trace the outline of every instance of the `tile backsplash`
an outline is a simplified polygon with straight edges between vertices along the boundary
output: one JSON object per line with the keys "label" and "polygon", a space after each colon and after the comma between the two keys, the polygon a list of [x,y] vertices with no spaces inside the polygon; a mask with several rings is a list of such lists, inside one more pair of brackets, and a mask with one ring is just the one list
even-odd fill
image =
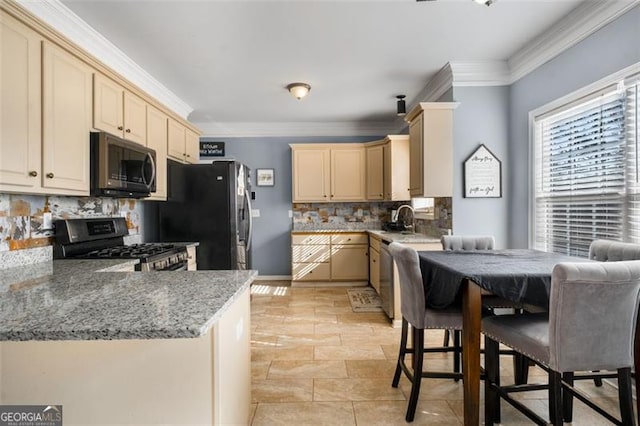
{"label": "tile backsplash", "polygon": [[[390,211],[407,202],[363,202],[359,203],[293,203],[293,230],[324,229],[381,229],[382,223],[390,220]],[[451,198],[436,198],[434,201],[435,219],[426,220],[416,219],[416,231],[430,235],[441,235],[451,228]]]}
{"label": "tile backsplash", "polygon": [[43,217],[45,212],[51,212],[53,220],[84,217],[91,217],[122,216],[126,217],[130,234],[139,234],[141,225],[141,202],[137,200],[105,198],[49,196],[39,195],[5,194],[0,193],[0,252],[46,246],[53,243],[54,229],[43,229]]}

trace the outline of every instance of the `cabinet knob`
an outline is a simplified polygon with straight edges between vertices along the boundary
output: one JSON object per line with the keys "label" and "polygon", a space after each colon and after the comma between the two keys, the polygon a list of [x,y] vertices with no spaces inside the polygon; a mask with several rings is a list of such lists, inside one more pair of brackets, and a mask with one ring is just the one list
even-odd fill
{"label": "cabinet knob", "polygon": [[376,263],[376,260],[374,259],[371,261],[374,263]]}
{"label": "cabinet knob", "polygon": [[51,179],[54,178],[54,173],[49,172],[49,173],[46,174],[46,177]]}
{"label": "cabinet knob", "polygon": [[126,129],[125,132],[127,133],[131,133],[131,129]]}
{"label": "cabinet knob", "polygon": [[187,158],[190,158],[191,156],[189,154],[185,154]]}
{"label": "cabinet knob", "polygon": [[381,194],[380,192],[379,196],[383,196],[382,192]]}
{"label": "cabinet knob", "polygon": [[117,129],[119,130],[123,130],[123,126],[118,126]]}
{"label": "cabinet knob", "polygon": [[37,171],[30,171],[29,174],[29,176],[34,177],[36,177],[38,175]]}

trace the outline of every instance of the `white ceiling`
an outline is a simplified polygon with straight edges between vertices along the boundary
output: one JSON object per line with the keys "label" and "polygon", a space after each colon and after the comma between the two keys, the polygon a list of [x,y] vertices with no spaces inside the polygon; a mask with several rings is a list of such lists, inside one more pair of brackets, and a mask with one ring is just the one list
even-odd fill
{"label": "white ceiling", "polygon": [[[406,94],[408,103],[414,102],[431,78],[449,61],[483,61],[508,60],[528,43],[562,19],[582,2],[578,0],[499,0],[489,7],[466,0],[440,0],[432,2],[417,2],[413,0],[308,0],[286,1],[260,0],[249,1],[181,0],[61,0],[64,4],[192,108],[189,119],[210,133],[257,123],[272,128],[293,123],[308,123],[317,126],[347,123],[357,126],[383,125],[398,126],[395,110],[395,95]],[[310,94],[301,101],[294,99],[283,87],[294,81],[308,82],[312,87]]]}

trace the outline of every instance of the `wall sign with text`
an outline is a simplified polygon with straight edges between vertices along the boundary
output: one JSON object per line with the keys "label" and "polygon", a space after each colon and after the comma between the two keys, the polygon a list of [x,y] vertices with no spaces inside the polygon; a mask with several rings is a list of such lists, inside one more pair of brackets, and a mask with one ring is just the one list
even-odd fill
{"label": "wall sign with text", "polygon": [[464,198],[499,198],[502,196],[501,187],[501,161],[483,144],[482,144],[464,161]]}
{"label": "wall sign with text", "polygon": [[225,157],[225,142],[216,142],[200,141],[200,157]]}

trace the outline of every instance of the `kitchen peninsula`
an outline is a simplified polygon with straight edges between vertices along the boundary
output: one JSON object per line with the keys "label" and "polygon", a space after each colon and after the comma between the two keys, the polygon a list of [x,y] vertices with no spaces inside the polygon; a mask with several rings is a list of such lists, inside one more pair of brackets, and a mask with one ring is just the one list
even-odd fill
{"label": "kitchen peninsula", "polygon": [[250,409],[250,285],[256,275],[256,271],[119,272],[131,268],[135,260],[61,260],[0,270],[0,404],[62,404],[65,424],[248,424]]}

